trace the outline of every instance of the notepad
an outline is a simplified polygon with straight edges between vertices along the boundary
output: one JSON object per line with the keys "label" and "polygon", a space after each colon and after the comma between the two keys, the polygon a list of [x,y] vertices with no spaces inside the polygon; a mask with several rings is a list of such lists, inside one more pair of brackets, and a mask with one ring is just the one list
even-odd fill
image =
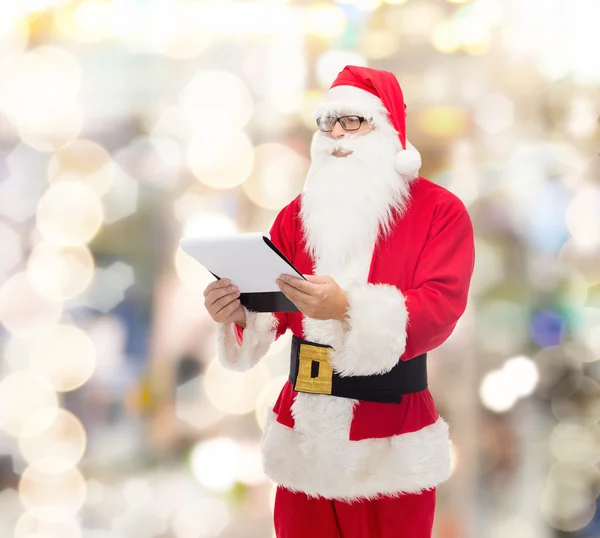
{"label": "notepad", "polygon": [[179,242],[181,249],[203,266],[218,279],[226,278],[239,288],[241,303],[250,310],[261,312],[298,312],[297,307],[280,291],[275,280],[282,274],[305,278],[272,242],[268,233],[257,232],[205,238],[182,238]]}

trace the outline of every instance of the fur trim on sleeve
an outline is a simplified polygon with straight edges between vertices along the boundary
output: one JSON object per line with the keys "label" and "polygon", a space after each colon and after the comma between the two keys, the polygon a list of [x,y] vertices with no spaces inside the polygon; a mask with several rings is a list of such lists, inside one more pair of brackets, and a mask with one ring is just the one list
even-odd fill
{"label": "fur trim on sleeve", "polygon": [[246,325],[241,343],[239,341],[235,329],[235,323],[217,323],[217,356],[221,364],[226,368],[238,371],[245,371],[255,366],[262,357],[266,354],[276,337],[278,322],[277,317],[271,313],[260,313],[246,310]]}
{"label": "fur trim on sleeve", "polygon": [[408,317],[404,296],[395,286],[381,284],[366,284],[346,289],[349,304],[347,324],[342,347],[331,353],[331,360],[334,370],[342,376],[362,376],[380,374],[390,371],[398,362],[405,349]]}

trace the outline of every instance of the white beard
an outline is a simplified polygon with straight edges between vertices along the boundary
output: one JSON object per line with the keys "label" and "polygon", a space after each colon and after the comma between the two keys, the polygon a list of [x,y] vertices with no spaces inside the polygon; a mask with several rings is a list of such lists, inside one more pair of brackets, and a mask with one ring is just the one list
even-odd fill
{"label": "white beard", "polygon": [[[400,143],[382,129],[377,128],[368,134],[335,141],[318,132],[313,139],[311,164],[302,197],[301,216],[307,247],[315,261],[314,274],[332,276],[343,289],[367,283],[374,249],[379,234],[388,233],[394,210],[404,211],[408,201],[410,180],[398,174],[394,168],[394,158]],[[305,434],[309,448],[320,445],[322,440],[347,440],[356,400],[345,398],[334,398],[324,395],[298,393],[292,408],[296,430]],[[303,315],[303,333],[306,340],[331,346],[340,350],[344,340],[344,328],[339,320],[317,320]],[[335,149],[353,152],[350,156],[339,158],[331,155]],[[322,457],[336,457],[334,451]]]}
{"label": "white beard", "polygon": [[[400,144],[384,130],[377,128],[368,134],[336,140],[331,139],[319,132],[314,136],[311,150],[312,162],[306,181],[302,198],[301,215],[307,246],[315,261],[315,272],[333,275],[354,262],[359,254],[363,256],[372,254],[378,235],[387,233],[394,210],[404,212],[408,200],[410,181],[397,173],[394,168],[394,157]],[[353,152],[348,157],[336,157],[331,154],[336,149]]]}

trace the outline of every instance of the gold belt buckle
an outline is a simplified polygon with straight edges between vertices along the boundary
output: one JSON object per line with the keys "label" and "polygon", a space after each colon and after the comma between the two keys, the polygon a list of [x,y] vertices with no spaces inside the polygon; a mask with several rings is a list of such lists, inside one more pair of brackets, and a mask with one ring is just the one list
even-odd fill
{"label": "gold belt buckle", "polygon": [[313,346],[305,344],[300,344],[299,361],[298,373],[295,384],[295,390],[299,392],[304,392],[320,394],[332,394],[332,380],[333,372],[332,367],[329,361],[329,348],[325,347]]}

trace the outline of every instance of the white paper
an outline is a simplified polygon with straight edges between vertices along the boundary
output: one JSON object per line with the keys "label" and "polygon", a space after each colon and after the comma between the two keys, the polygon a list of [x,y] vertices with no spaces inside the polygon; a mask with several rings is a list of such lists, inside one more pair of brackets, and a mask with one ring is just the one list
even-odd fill
{"label": "white paper", "polygon": [[275,281],[282,273],[298,277],[299,275],[274,251],[265,242],[263,237],[269,237],[268,233],[251,233],[222,236],[210,238],[182,238],[179,243],[182,250],[192,257],[208,270],[221,278],[226,278],[239,288],[241,293],[274,292],[281,292]]}

